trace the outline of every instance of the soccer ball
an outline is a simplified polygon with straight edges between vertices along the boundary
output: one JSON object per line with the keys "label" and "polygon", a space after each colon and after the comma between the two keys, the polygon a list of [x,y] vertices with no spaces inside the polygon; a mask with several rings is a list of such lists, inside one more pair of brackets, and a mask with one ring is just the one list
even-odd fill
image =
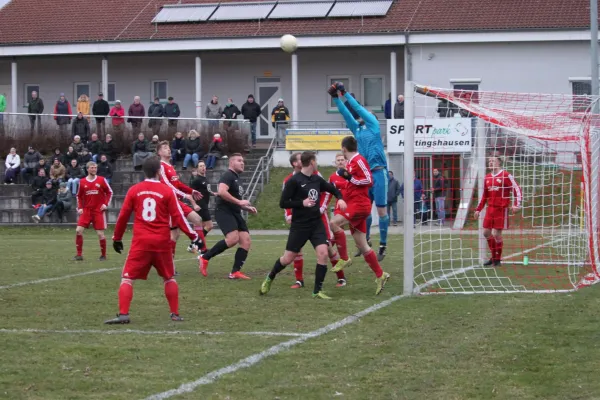
{"label": "soccer ball", "polygon": [[283,36],[282,36],[280,40],[280,45],[283,51],[287,52],[288,53],[292,53],[296,50],[298,46],[297,44],[297,40],[293,35],[287,34]]}

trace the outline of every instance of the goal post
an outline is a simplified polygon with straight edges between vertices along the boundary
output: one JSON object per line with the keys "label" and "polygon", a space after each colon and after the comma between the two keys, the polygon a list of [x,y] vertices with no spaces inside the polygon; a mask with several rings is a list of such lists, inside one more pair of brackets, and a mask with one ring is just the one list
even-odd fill
{"label": "goal post", "polygon": [[[600,117],[591,113],[591,105],[599,99],[587,96],[475,91],[430,87],[407,81],[405,88],[405,116],[402,135],[393,136],[388,132],[388,148],[401,142],[404,159],[404,213],[404,294],[453,293],[557,292],[573,291],[600,281],[600,258],[598,246],[600,237]],[[475,213],[485,189],[491,194],[477,219]],[[412,203],[415,188],[418,192]]]}

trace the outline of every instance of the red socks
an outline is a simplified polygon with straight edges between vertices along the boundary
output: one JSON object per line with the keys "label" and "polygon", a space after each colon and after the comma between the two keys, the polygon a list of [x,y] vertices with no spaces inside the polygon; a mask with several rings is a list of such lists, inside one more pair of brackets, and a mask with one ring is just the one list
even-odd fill
{"label": "red socks", "polygon": [[170,242],[172,254],[172,257],[175,258],[176,249],[177,245],[177,242],[171,240]]}
{"label": "red socks", "polygon": [[298,254],[294,260],[293,264],[294,266],[294,270],[296,281],[303,281],[303,256],[302,254]]}
{"label": "red socks", "polygon": [[487,240],[488,246],[490,250],[491,254],[491,258],[492,260],[496,260],[496,244],[497,244],[496,240],[494,236],[490,236],[485,240]]}
{"label": "red socks", "polygon": [[335,231],[334,236],[339,254],[340,257],[344,260],[348,260],[347,245],[346,236],[344,230],[340,230],[336,232]]}
{"label": "red socks", "polygon": [[202,248],[200,249],[202,252],[206,252],[207,250],[206,246],[205,239],[204,231],[202,227],[195,227],[195,231],[198,235],[200,239],[202,242]]}
{"label": "red socks", "polygon": [[129,314],[130,305],[133,297],[133,290],[132,281],[123,279],[121,283],[118,293],[119,303],[119,314]]}
{"label": "red socks", "polygon": [[77,256],[82,256],[83,244],[83,236],[81,235],[76,235],[76,244]]}
{"label": "red socks", "polygon": [[[333,267],[339,262],[340,258],[339,254],[336,252],[334,255],[330,256],[330,261]],[[345,279],[345,275],[343,270],[336,272],[337,279]]]}
{"label": "red socks", "polygon": [[103,257],[106,257],[106,238],[104,238],[99,240],[100,244],[101,254]]}
{"label": "red socks", "polygon": [[383,271],[381,268],[377,259],[377,256],[373,250],[370,250],[369,252],[363,255],[364,259],[375,274],[377,278],[381,277],[383,273]]}
{"label": "red socks", "polygon": [[495,248],[496,254],[494,258],[496,260],[500,261],[502,257],[503,245],[503,241],[501,237],[499,240],[496,240]]}
{"label": "red socks", "polygon": [[177,282],[173,279],[169,279],[164,282],[164,290],[170,309],[170,313],[178,314],[178,286]]}

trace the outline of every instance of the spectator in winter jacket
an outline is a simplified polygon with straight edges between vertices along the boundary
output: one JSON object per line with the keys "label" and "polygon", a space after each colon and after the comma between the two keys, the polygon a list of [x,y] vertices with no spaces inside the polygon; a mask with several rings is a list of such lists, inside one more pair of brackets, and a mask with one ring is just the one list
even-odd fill
{"label": "spectator in winter jacket", "polygon": [[390,208],[393,212],[393,216],[392,223],[395,227],[398,222],[398,212],[397,208],[398,196],[401,194],[399,181],[395,178],[393,172],[389,170],[388,174],[389,180],[388,184],[387,205],[388,215],[391,216],[390,212]]}
{"label": "spectator in winter jacket", "polygon": [[[226,105],[223,111],[222,118],[228,120],[236,119],[242,113],[237,106],[233,102],[233,98],[228,98]],[[223,124],[224,129],[226,130],[230,128],[235,129],[237,128],[237,124],[232,121],[224,121]]]}
{"label": "spectator in winter jacket", "polygon": [[91,155],[94,162],[97,162],[97,158],[99,155],[101,150],[102,144],[98,139],[98,135],[94,133],[93,135],[92,133],[91,139],[87,144],[86,146],[88,150]]}
{"label": "spectator in winter jacket", "polygon": [[109,103],[104,99],[102,91],[98,95],[98,99],[94,103],[92,107],[92,113],[95,117],[96,121],[96,132],[100,135],[105,135],[105,120],[104,116],[108,115],[110,111]]}
{"label": "spectator in winter jacket", "polygon": [[106,181],[110,184],[112,179],[113,171],[112,173],[112,168],[106,156],[107,155],[101,155],[100,158],[100,162],[98,163],[97,174],[98,175],[104,177]]}
{"label": "spectator in winter jacket", "polygon": [[282,132],[287,128],[290,117],[289,110],[285,107],[284,102],[282,98],[280,98],[277,105],[273,109],[271,114],[272,126],[276,129],[278,140],[282,140],[284,136]]}
{"label": "spectator in winter jacket", "polygon": [[177,130],[178,124],[178,120],[172,118],[178,118],[180,115],[180,109],[177,103],[174,102],[174,97],[168,97],[168,102],[165,106],[165,117],[169,118],[168,123],[168,132],[169,136],[174,134]]}
{"label": "spectator in winter jacket", "polygon": [[247,99],[247,102],[242,105],[241,113],[245,119],[249,120],[250,124],[251,141],[253,148],[256,146],[256,130],[257,120],[261,113],[261,109],[260,105],[255,102],[254,95],[250,94]]}
{"label": "spectator in winter jacket", "polygon": [[4,135],[4,125],[3,121],[4,117],[3,113],[6,111],[6,96],[4,93],[0,93],[0,135]]}
{"label": "spectator in winter jacket", "polygon": [[84,148],[80,156],[79,155],[78,163],[84,171],[84,176],[87,176],[87,170],[86,166],[89,161],[93,161],[91,156],[88,152],[88,149],[84,147]]}
{"label": "spectator in winter jacket", "polygon": [[31,128],[30,133],[33,135],[35,131],[36,122],[37,120],[37,134],[41,133],[41,117],[34,114],[42,114],[44,110],[44,104],[41,98],[38,97],[38,91],[31,91],[31,99],[28,104],[28,111],[30,122]]}
{"label": "spectator in winter jacket", "polygon": [[45,185],[48,180],[48,175],[45,170],[46,169],[40,168],[38,172],[37,176],[33,178],[32,185],[31,183],[32,189],[32,194],[31,198],[32,206],[35,208],[36,205],[40,204],[42,195],[42,192],[45,187]]}
{"label": "spectator in winter jacket", "polygon": [[64,182],[59,185],[59,189],[57,193],[57,198],[56,203],[54,207],[54,211],[56,214],[59,223],[62,223],[63,221],[64,212],[69,211],[72,205],[72,196],[71,191],[68,190],[67,186]]}
{"label": "spectator in winter jacket", "polygon": [[41,205],[37,210],[37,214],[32,216],[33,222],[39,223],[42,218],[49,212],[51,211],[55,204],[57,199],[57,189],[55,188],[52,180],[48,180],[45,185],[45,187],[42,191],[41,200]]}
{"label": "spectator in winter jacket", "polygon": [[445,205],[447,186],[446,181],[441,171],[436,168],[433,171],[433,195],[436,208],[436,213],[438,220],[438,225],[443,225],[446,217]]}
{"label": "spectator in winter jacket", "polygon": [[13,184],[17,178],[20,171],[21,165],[21,161],[20,156],[16,153],[16,148],[12,147],[10,151],[6,158],[5,163],[6,170],[5,171],[4,184]]}
{"label": "spectator in winter jacket", "polygon": [[393,113],[394,119],[404,119],[404,96],[402,95],[398,95],[396,104],[394,105],[394,109]]}
{"label": "spectator in winter jacket", "polygon": [[64,159],[64,156],[61,151],[58,147],[54,149],[54,152],[50,158],[51,165],[53,163],[55,159],[57,159],[62,163]]}
{"label": "spectator in winter jacket", "polygon": [[189,165],[190,161],[193,163],[194,168],[196,168],[199,160],[203,157],[203,153],[200,139],[198,134],[196,130],[191,130],[185,143],[185,155],[183,163],[183,170],[186,170],[188,165]]}
{"label": "spectator in winter jacket", "polygon": [[[134,101],[130,106],[127,114],[131,117],[143,117],[146,115],[144,106],[141,103],[139,96],[135,96]],[[142,118],[128,118],[128,122],[131,123],[133,134],[138,135],[136,134],[140,133],[143,120]]]}
{"label": "spectator in winter jacket", "polygon": [[54,159],[52,166],[50,168],[50,178],[57,187],[59,183],[65,181],[66,173],[66,169],[62,163],[58,159]]}
{"label": "spectator in winter jacket", "polygon": [[68,150],[63,157],[63,165],[67,166],[71,164],[71,160],[78,160],[79,154],[74,150],[73,145],[72,145],[68,147]]}
{"label": "spectator in winter jacket", "polygon": [[141,170],[142,164],[144,160],[153,154],[149,151],[149,142],[145,137],[143,133],[139,133],[137,140],[133,143],[132,147],[133,161],[134,170],[138,171]]}
{"label": "spectator in winter jacket", "polygon": [[[41,158],[38,163],[38,164],[35,169],[35,176],[38,176],[39,174],[39,170],[43,169],[45,173],[45,177],[47,177],[49,176],[50,166],[46,161],[44,158]],[[41,183],[45,184],[45,181]]]}
{"label": "spectator in winter jacket", "polygon": [[175,137],[171,143],[171,157],[172,165],[175,166],[178,160],[183,160],[185,156],[185,141],[181,132],[176,132]]}
{"label": "spectator in winter jacket", "polygon": [[[413,198],[414,206],[414,223],[416,223],[418,218],[420,214],[419,211],[421,207],[421,199],[423,192],[423,186],[421,181],[417,175],[414,175],[414,194]],[[400,186],[400,194],[404,200],[404,182]]]}
{"label": "spectator in winter jacket", "polygon": [[384,115],[385,119],[391,119],[392,117],[391,93],[389,93],[388,98],[385,103],[384,106]]}
{"label": "spectator in winter jacket", "polygon": [[215,134],[211,143],[209,147],[209,151],[207,156],[206,167],[208,169],[214,169],[217,159],[222,157],[222,139],[219,134]]}
{"label": "spectator in winter jacket", "polygon": [[77,153],[81,153],[83,149],[85,146],[83,141],[81,137],[77,135],[73,137],[73,141],[71,144],[71,145]]}
{"label": "spectator in winter jacket", "polygon": [[218,104],[218,98],[215,94],[212,98],[211,102],[206,106],[205,113],[205,117],[211,120],[208,123],[208,132],[212,135],[218,128],[219,124],[218,120],[222,118],[223,111],[222,107]]}
{"label": "spectator in winter jacket", "polygon": [[90,126],[87,118],[84,118],[84,114],[79,112],[76,118],[73,122],[72,127],[72,137],[79,136],[82,142],[87,143],[90,133]]}
{"label": "spectator in winter jacket", "polygon": [[156,97],[153,104],[149,108],[148,113],[148,117],[153,117],[148,121],[148,126],[151,128],[154,135],[158,135],[162,124],[162,118],[166,116],[165,111],[158,97]]}
{"label": "spectator in winter jacket", "polygon": [[59,133],[62,137],[66,136],[67,129],[67,125],[71,123],[72,108],[70,102],[66,98],[64,93],[61,93],[60,96],[55,105],[54,112],[55,116],[54,117],[59,128]]}
{"label": "spectator in winter jacket", "polygon": [[159,142],[159,137],[158,135],[154,135],[148,145],[148,151],[154,154],[156,154],[156,150],[158,146]]}
{"label": "spectator in winter jacket", "polygon": [[24,156],[22,165],[21,174],[25,183],[29,185],[32,179],[37,173],[37,169],[39,162],[42,158],[41,154],[35,150],[33,146],[29,146],[28,151]]}
{"label": "spectator in winter jacket", "polygon": [[77,159],[73,159],[68,165],[66,172],[66,176],[67,182],[66,181],[67,188],[71,191],[73,195],[77,194],[79,187],[80,179],[84,177],[84,172]]}
{"label": "spectator in winter jacket", "polygon": [[91,121],[90,112],[90,102],[89,97],[85,94],[81,94],[77,101],[77,112],[82,114],[86,119],[88,122],[88,126]]}
{"label": "spectator in winter jacket", "polygon": [[112,139],[112,135],[108,134],[106,136],[105,142],[101,144],[103,145],[101,147],[100,154],[105,154],[107,157],[110,163],[114,163],[116,161],[117,157],[117,152],[115,148],[114,143]]}
{"label": "spectator in winter jacket", "polygon": [[118,134],[122,134],[124,130],[124,126],[125,120],[123,117],[125,116],[125,112],[121,104],[121,100],[117,100],[112,108],[109,113],[112,121],[113,132]]}

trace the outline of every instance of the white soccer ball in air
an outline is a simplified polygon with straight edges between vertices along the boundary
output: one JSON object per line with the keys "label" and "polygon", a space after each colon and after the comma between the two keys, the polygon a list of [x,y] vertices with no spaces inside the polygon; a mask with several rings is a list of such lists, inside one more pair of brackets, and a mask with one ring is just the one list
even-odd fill
{"label": "white soccer ball in air", "polygon": [[283,36],[282,36],[280,40],[280,45],[283,51],[287,52],[288,53],[292,53],[296,50],[298,46],[297,44],[297,40],[294,35],[287,34]]}

